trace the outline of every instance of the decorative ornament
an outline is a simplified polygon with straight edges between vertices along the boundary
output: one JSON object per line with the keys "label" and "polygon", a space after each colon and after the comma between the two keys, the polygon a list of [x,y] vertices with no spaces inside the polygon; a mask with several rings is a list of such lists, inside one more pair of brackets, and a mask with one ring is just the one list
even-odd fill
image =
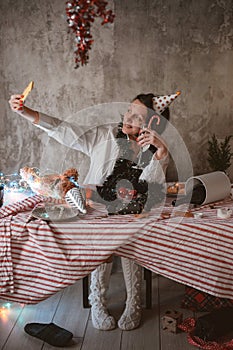
{"label": "decorative ornament", "polygon": [[75,208],[79,210],[81,213],[86,214],[87,212],[86,207],[85,200],[83,196],[80,188],[76,187],[75,187],[71,189],[66,193],[65,198],[66,201],[70,206]]}
{"label": "decorative ornament", "polygon": [[75,41],[76,45],[75,54],[75,61],[76,65],[75,68],[77,68],[81,65],[87,64],[89,59],[89,51],[93,43],[93,39],[91,33],[91,25],[94,21],[96,17],[100,17],[103,19],[101,25],[108,23],[112,23],[115,16],[111,10],[106,9],[108,2],[101,0],[67,0],[66,3],[66,13],[68,25],[72,30],[75,34]]}

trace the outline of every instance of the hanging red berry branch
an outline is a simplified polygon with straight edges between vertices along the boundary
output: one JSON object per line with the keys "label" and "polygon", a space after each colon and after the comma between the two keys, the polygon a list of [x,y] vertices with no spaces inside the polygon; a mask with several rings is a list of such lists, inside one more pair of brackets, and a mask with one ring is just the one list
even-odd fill
{"label": "hanging red berry branch", "polygon": [[93,23],[96,17],[100,17],[103,19],[101,25],[108,23],[112,23],[115,16],[111,10],[105,9],[109,2],[100,0],[67,0],[66,3],[66,13],[68,25],[72,30],[75,34],[75,41],[76,45],[75,52],[75,61],[76,65],[75,68],[77,68],[81,65],[87,64],[89,59],[89,51],[91,48],[93,41],[91,33],[91,23]]}

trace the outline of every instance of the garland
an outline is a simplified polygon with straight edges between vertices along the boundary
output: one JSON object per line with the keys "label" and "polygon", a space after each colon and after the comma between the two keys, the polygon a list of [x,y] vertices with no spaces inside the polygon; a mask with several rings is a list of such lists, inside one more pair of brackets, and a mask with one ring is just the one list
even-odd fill
{"label": "garland", "polygon": [[66,14],[67,18],[68,26],[75,34],[75,41],[76,45],[75,54],[75,61],[76,65],[75,68],[77,68],[81,65],[87,64],[89,60],[89,51],[93,43],[93,39],[91,33],[91,26],[97,16],[103,18],[101,25],[113,22],[115,16],[111,10],[106,9],[108,2],[100,0],[67,0],[66,3]]}

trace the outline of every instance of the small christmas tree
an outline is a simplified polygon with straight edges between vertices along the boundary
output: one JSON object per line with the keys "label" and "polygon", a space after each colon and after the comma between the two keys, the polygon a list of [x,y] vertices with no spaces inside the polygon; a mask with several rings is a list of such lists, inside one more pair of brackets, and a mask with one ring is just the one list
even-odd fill
{"label": "small christmas tree", "polygon": [[231,158],[233,154],[231,151],[230,141],[233,136],[233,135],[227,136],[225,138],[222,142],[218,141],[215,134],[214,134],[208,142],[208,157],[207,159],[212,170],[215,171],[221,171],[226,172],[226,170],[230,167],[231,163]]}

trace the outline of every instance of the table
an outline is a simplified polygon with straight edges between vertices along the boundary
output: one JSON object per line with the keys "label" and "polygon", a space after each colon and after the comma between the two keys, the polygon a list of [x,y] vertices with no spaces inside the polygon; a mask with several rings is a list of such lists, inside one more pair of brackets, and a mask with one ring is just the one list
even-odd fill
{"label": "table", "polygon": [[[216,214],[216,208],[212,209],[208,205],[199,209],[203,214],[203,218],[183,217],[180,212],[181,208],[174,208],[169,206],[154,208],[147,217],[141,218],[132,215],[116,216],[107,216],[103,205],[91,202],[88,208],[88,214],[73,220],[64,222],[49,222],[39,219],[32,218],[31,212],[35,205],[41,205],[45,199],[41,196],[36,195],[0,209],[0,234],[1,238],[0,253],[0,298],[23,303],[37,303],[87,275],[112,254],[133,259],[141,265],[156,273],[216,296],[233,299],[233,263],[232,259],[233,247],[233,216],[226,220],[218,218]],[[222,207],[233,208],[233,201],[229,198],[223,202],[215,204]],[[171,216],[164,218],[164,211]]]}

